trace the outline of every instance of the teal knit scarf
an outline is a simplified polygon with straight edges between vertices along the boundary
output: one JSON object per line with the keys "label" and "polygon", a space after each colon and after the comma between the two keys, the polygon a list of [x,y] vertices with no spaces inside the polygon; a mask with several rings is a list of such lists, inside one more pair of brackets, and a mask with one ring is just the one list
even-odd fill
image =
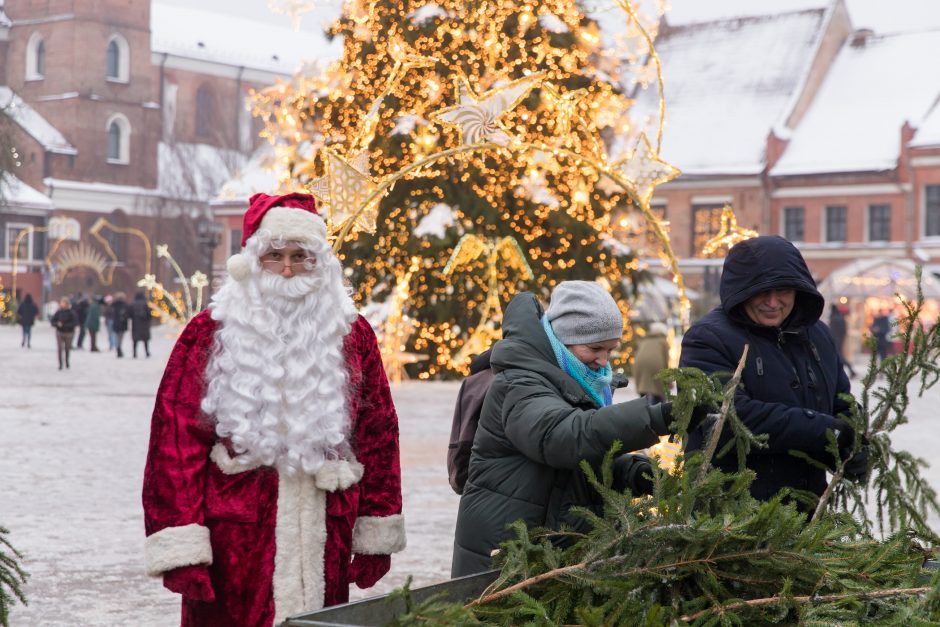
{"label": "teal knit scarf", "polygon": [[592,370],[575,356],[556,336],[546,314],[542,316],[542,325],[549,339],[559,366],[563,371],[577,381],[590,396],[598,407],[605,407],[612,404],[612,392],[611,387],[612,371],[609,365],[605,366],[597,371]]}

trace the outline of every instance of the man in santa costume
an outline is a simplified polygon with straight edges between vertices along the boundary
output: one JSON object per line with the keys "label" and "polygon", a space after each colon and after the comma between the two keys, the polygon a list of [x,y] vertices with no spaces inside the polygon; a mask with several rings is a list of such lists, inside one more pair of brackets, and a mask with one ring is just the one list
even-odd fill
{"label": "man in santa costume", "polygon": [[348,584],[371,588],[390,568],[390,554],[404,549],[397,418],[373,330],[357,312],[343,280],[342,268],[327,244],[326,228],[310,195],[296,193],[283,196],[254,195],[244,219],[242,252],[228,260],[229,277],[208,308],[189,323],[175,345],[157,394],[143,488],[148,573],[163,578],[164,586],[182,595],[182,626],[267,626],[279,623],[291,614],[348,601]]}

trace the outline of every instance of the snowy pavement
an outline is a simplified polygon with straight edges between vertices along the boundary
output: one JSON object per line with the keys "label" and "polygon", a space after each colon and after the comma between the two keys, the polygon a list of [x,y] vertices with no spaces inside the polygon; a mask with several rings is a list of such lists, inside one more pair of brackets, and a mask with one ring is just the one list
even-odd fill
{"label": "snowy pavement", "polygon": [[[151,359],[127,357],[118,361],[112,353],[73,352],[71,370],[57,371],[53,331],[43,323],[35,327],[32,350],[19,347],[19,327],[0,326],[0,525],[11,529],[11,542],[25,554],[24,567],[32,574],[26,589],[31,605],[13,608],[12,626],[104,626],[134,624],[143,627],[161,627],[179,624],[179,597],[165,590],[158,580],[146,577],[143,565],[143,529],[140,490],[154,395],[173,341],[167,329],[155,328]],[[452,410],[458,384],[406,382],[393,390],[400,418],[405,519],[409,543],[407,550],[393,558],[392,572],[371,591],[351,590],[354,598],[387,592],[413,574],[415,587],[443,580],[449,576],[452,541],[458,499],[447,484],[445,457]],[[897,445],[933,463],[940,444],[937,407],[940,402],[940,389],[913,403],[912,423],[896,432]],[[940,462],[927,472],[933,486],[940,487]],[[932,519],[936,529],[940,529],[940,520]]]}

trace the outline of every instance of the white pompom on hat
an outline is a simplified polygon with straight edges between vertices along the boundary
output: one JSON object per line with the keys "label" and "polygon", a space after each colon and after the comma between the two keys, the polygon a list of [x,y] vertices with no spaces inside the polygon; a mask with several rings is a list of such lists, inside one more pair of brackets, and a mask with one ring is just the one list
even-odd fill
{"label": "white pompom on hat", "polygon": [[[308,194],[297,193],[275,196],[260,193],[252,196],[249,201],[249,207],[243,219],[242,245],[259,230],[267,231],[273,236],[283,240],[301,243],[327,242],[326,224],[318,214],[314,197]],[[241,281],[249,276],[251,269],[251,262],[242,252],[229,258],[227,262],[227,270],[230,276],[237,281]]]}

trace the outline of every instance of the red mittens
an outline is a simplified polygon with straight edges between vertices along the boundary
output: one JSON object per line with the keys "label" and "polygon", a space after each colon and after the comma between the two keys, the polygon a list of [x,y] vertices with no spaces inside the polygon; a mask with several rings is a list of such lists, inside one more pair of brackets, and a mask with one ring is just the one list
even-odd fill
{"label": "red mittens", "polygon": [[391,555],[378,555],[356,554],[349,566],[347,572],[347,579],[350,583],[355,582],[359,588],[364,589],[372,587],[390,570],[391,562]]}

